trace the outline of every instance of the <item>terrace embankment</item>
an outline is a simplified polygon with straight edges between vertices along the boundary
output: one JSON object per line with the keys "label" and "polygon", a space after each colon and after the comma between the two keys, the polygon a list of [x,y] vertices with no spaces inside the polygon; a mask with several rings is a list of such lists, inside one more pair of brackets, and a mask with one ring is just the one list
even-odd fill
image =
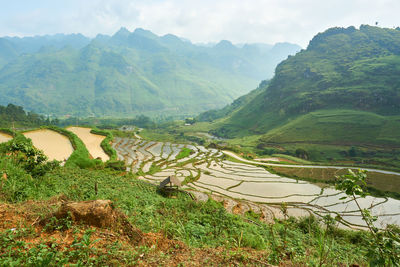
{"label": "terrace embankment", "polygon": [[84,143],[90,154],[93,158],[101,158],[102,161],[106,161],[109,160],[109,156],[105,153],[101,146],[101,142],[105,139],[105,136],[94,134],[90,132],[92,130],[89,128],[81,127],[77,127],[73,126],[75,127],[69,127],[66,129],[77,135],[82,141]]}

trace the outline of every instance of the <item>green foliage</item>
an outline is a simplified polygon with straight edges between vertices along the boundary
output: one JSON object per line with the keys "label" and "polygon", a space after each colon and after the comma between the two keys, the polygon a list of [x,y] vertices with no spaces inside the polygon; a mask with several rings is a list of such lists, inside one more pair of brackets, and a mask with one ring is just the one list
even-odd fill
{"label": "green foliage", "polygon": [[124,161],[118,160],[109,160],[105,163],[105,167],[113,169],[118,171],[122,171],[126,170],[126,167]]}
{"label": "green foliage", "polygon": [[[400,106],[399,76],[396,74],[400,68],[400,57],[398,52],[400,40],[400,30],[366,26],[361,26],[359,30],[352,27],[346,29],[338,28],[330,29],[314,37],[308,48],[285,60],[277,66],[274,77],[268,84],[262,85],[255,94],[244,96],[238,105],[234,104],[217,112],[223,113],[208,128],[212,134],[225,138],[236,138],[235,142],[243,144],[247,137],[260,140],[254,141],[248,146],[263,148],[272,148],[279,147],[290,148],[292,153],[299,148],[305,149],[309,155],[308,159],[323,161],[339,159],[345,161],[349,159],[362,162],[366,159],[372,162],[388,166],[398,165],[397,153],[390,148],[400,146]],[[377,155],[365,155],[360,151],[348,151],[351,146],[369,147]],[[335,153],[326,153],[327,146],[323,145],[329,145],[331,151],[336,149]],[[212,115],[206,113],[198,117],[206,117],[205,121]],[[342,153],[336,146],[347,146]],[[384,154],[375,148],[384,149]],[[314,151],[308,150],[312,145]],[[226,114],[223,110],[230,110]]]}
{"label": "green foliage", "polygon": [[[333,265],[341,264],[350,265],[354,263],[363,264],[366,253],[366,240],[370,237],[356,232],[332,228],[325,235],[317,219],[312,217],[299,219],[289,218],[286,213],[286,206],[281,206],[286,218],[284,221],[277,220],[274,224],[269,225],[259,220],[259,216],[249,213],[246,218],[227,213],[222,204],[210,200],[206,202],[194,202],[185,194],[177,193],[174,198],[165,198],[157,193],[157,187],[134,178],[133,174],[124,174],[106,169],[102,170],[81,169],[72,165],[55,169],[36,179],[29,178],[25,170],[20,167],[19,163],[8,161],[3,156],[0,160],[0,171],[7,164],[9,175],[6,183],[0,187],[0,199],[7,202],[22,202],[29,199],[44,200],[62,194],[67,198],[74,201],[80,201],[96,199],[109,199],[128,216],[131,223],[145,232],[162,232],[169,238],[181,240],[192,247],[224,247],[228,249],[245,248],[263,249],[268,256],[269,262],[278,264],[283,261],[289,260],[295,264],[302,264],[306,262],[319,262],[321,256]],[[102,253],[94,247],[90,230],[80,237],[76,235],[74,243],[66,249],[59,249],[57,241],[46,245],[40,243],[27,247],[21,237],[28,237],[30,232],[19,228],[15,231],[0,231],[0,263],[18,263],[22,265],[29,261],[36,265],[50,261],[56,265],[70,263],[80,264],[107,265],[110,259],[120,255],[115,248]],[[46,229],[61,231],[71,228],[71,222],[67,219],[63,221],[50,221]],[[137,258],[136,253],[130,260]],[[321,250],[323,244],[328,246]]]}
{"label": "green foliage", "polygon": [[366,183],[366,179],[367,175],[365,170],[359,170],[355,173],[350,169],[347,171],[350,173],[340,176],[340,177],[335,186],[337,190],[343,191],[349,196],[357,196],[364,197],[368,194],[367,193],[363,191],[367,184]]}
{"label": "green foliage", "polygon": [[39,150],[33,146],[31,140],[20,134],[17,134],[15,138],[4,144],[0,145],[0,154],[4,156],[8,155],[4,160],[13,162],[24,170],[33,177],[37,177],[42,176],[47,172],[52,169],[59,166],[59,162],[55,161],[50,162],[46,162],[47,158],[41,150]]}
{"label": "green foliage", "polygon": [[5,266],[56,266],[69,265],[73,264],[77,266],[98,266],[104,264],[106,261],[111,262],[114,256],[114,255],[105,253],[101,258],[99,252],[93,245],[96,241],[91,238],[92,234],[94,230],[89,229],[85,231],[81,237],[76,236],[72,244],[67,247],[61,247],[63,246],[62,242],[53,241],[45,243],[45,242],[28,246],[28,242],[21,241],[22,238],[32,236],[32,232],[25,228],[12,231],[10,230],[0,233],[0,265]]}
{"label": "green foliage", "polygon": [[3,133],[7,134],[14,137],[15,135],[16,137],[16,132],[8,128],[0,128],[0,132]]}
{"label": "green foliage", "polygon": [[194,151],[188,148],[184,147],[184,149],[183,147],[177,156],[176,155],[176,160],[177,160],[188,157],[189,155],[194,153]]}
{"label": "green foliage", "polygon": [[9,104],[6,106],[0,106],[0,127],[9,127],[7,128],[16,127],[20,127],[22,126],[27,127],[46,125],[53,123],[49,119],[45,119],[45,117],[37,114],[33,112],[25,112],[22,106],[17,106],[13,104]]}
{"label": "green foliage", "polygon": [[362,186],[366,186],[366,171],[360,170],[355,173],[349,169],[349,173],[340,177],[336,184],[336,189],[343,191],[349,197],[355,202],[362,215],[362,217],[368,228],[373,238],[367,242],[369,243],[367,256],[371,266],[396,266],[400,265],[400,237],[398,228],[394,226],[388,226],[382,230],[378,229],[373,223],[377,220],[377,216],[372,216],[369,209],[362,209],[358,202],[356,195],[363,198],[367,195]]}

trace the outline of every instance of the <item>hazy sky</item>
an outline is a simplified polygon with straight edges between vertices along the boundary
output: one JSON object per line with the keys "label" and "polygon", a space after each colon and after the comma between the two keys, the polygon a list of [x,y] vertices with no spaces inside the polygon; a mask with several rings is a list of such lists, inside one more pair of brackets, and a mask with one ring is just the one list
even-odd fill
{"label": "hazy sky", "polygon": [[0,36],[25,36],[61,33],[81,33],[88,36],[93,37],[98,33],[113,34],[121,27],[125,27],[132,31],[138,27],[148,29],[159,35],[170,33],[189,39],[194,42],[214,42],[224,39],[237,43],[254,42],[274,43],[285,41],[299,44],[305,47],[310,39],[317,33],[334,26],[358,26],[363,23],[373,25],[378,21],[380,26],[389,27],[400,26],[400,0],[246,0],[94,0],[0,0]]}

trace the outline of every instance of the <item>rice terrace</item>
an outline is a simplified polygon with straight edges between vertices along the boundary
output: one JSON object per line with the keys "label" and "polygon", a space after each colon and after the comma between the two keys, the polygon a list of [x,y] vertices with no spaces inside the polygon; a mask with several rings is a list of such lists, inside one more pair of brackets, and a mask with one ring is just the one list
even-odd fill
{"label": "rice terrace", "polygon": [[[181,145],[164,142],[148,141],[141,139],[115,138],[113,145],[117,152],[119,159],[125,161],[128,170],[141,173],[139,178],[157,184],[169,176],[174,175],[182,181],[185,190],[200,192],[211,192],[217,195],[231,198],[246,211],[254,209],[258,212],[263,212],[263,216],[271,220],[280,213],[280,203],[285,202],[290,206],[289,215],[304,216],[310,214],[314,214],[322,217],[328,214],[341,216],[343,225],[359,227],[365,227],[362,221],[361,216],[354,203],[338,200],[345,195],[328,186],[317,185],[307,182],[284,177],[268,172],[265,168],[251,164],[235,162],[225,159],[223,151],[215,149],[208,149],[203,146],[195,145]],[[400,225],[400,201],[392,198],[382,198],[368,197],[361,200],[361,205],[365,208],[369,208],[374,215],[379,215],[380,220],[375,222],[382,227],[387,224],[395,224]],[[183,149],[190,149],[190,154],[183,158],[178,156],[186,150]]]}
{"label": "rice terrace", "polygon": [[23,133],[26,137],[31,139],[35,147],[44,151],[44,152],[50,160],[57,160],[62,161],[67,160],[74,150],[70,141],[67,137],[56,132],[48,129],[38,129],[40,130],[35,130]]}
{"label": "rice terrace", "polygon": [[[271,173],[261,163],[240,158],[232,152],[190,144],[174,144],[170,142],[161,142],[146,140],[135,134],[136,138],[116,137],[112,142],[112,147],[116,150],[118,159],[124,162],[127,171],[140,174],[137,178],[157,185],[168,176],[176,176],[183,185],[182,189],[192,192],[199,200],[206,201],[210,195],[220,200],[228,200],[230,210],[240,206],[240,213],[251,211],[261,214],[266,221],[272,221],[276,217],[281,217],[280,206],[282,202],[288,204],[288,215],[293,216],[306,216],[312,214],[322,218],[327,215],[340,216],[341,227],[366,227],[354,202],[340,199],[344,194],[325,184],[316,184]],[[65,162],[71,154],[73,149],[68,137],[50,129],[40,129],[23,133],[26,137],[31,138],[34,146],[43,150],[50,160],[56,159]],[[361,206],[370,210],[373,216],[378,216],[379,220],[375,223],[379,228],[391,224],[400,225],[400,201],[389,197],[377,197],[369,196],[358,200]],[[91,133],[91,128],[77,127],[69,127],[65,129],[78,135],[87,147],[92,158],[101,158],[104,162],[109,158],[100,145],[106,136]],[[12,138],[6,134],[2,134],[4,143]],[[289,166],[272,163],[265,165],[287,167]],[[383,171],[383,173],[400,174],[393,172]],[[302,169],[310,166],[297,166]]]}

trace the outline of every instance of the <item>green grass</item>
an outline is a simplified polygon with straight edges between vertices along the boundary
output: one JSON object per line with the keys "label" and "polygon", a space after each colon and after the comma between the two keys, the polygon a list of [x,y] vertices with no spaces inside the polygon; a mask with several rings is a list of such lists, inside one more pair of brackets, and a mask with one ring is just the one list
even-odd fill
{"label": "green grass", "polygon": [[176,160],[177,160],[188,157],[189,155],[193,153],[193,150],[192,150],[188,148],[184,147],[184,149],[183,147],[177,156],[176,155]]}
{"label": "green grass", "polygon": [[288,160],[293,161],[296,163],[301,164],[312,164],[312,162],[292,156],[284,154],[272,154],[273,157],[278,157],[283,158]]}
{"label": "green grass", "polygon": [[[21,202],[31,199],[45,200],[57,195],[64,194],[68,199],[78,201],[96,199],[112,199],[116,207],[123,211],[134,225],[145,232],[162,232],[172,238],[180,240],[193,247],[218,247],[223,246],[228,248],[245,247],[264,250],[271,255],[269,262],[279,262],[282,258],[279,253],[284,253],[287,249],[278,248],[285,243],[289,251],[296,251],[291,260],[297,262],[308,261],[313,258],[317,258],[317,255],[309,255],[309,251],[316,251],[318,244],[314,236],[321,230],[314,225],[309,226],[303,222],[293,219],[287,224],[281,224],[278,220],[275,225],[270,226],[257,220],[256,224],[247,222],[240,216],[227,213],[222,205],[211,200],[205,203],[196,203],[186,196],[178,194],[176,198],[166,198],[158,194],[155,186],[146,183],[135,179],[131,174],[121,175],[117,172],[102,170],[91,170],[69,167],[55,169],[39,179],[29,179],[18,166],[12,167],[9,161],[5,166],[5,158],[0,159],[0,169],[6,168],[10,179],[0,188],[2,201]],[[329,256],[333,262],[363,262],[364,249],[360,243],[353,244],[348,241],[354,233],[344,231],[339,239],[336,234],[330,236],[329,244],[341,248]],[[93,187],[97,183],[98,191],[97,196]],[[313,232],[308,234],[303,231],[309,231],[311,226]],[[288,232],[284,241],[284,231]],[[9,245],[8,241],[2,244]],[[285,231],[284,225],[288,225]]]}
{"label": "green grass", "polygon": [[381,116],[374,113],[351,110],[319,110],[296,118],[283,126],[272,130],[268,132],[261,138],[262,142],[271,143],[317,143],[328,144],[351,145],[363,145],[400,146],[400,116]]}

